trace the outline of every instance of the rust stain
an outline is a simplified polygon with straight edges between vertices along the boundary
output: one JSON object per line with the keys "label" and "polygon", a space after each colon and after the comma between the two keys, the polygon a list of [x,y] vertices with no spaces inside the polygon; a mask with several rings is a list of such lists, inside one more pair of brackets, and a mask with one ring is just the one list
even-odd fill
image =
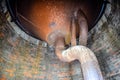
{"label": "rust stain", "polygon": [[32,78],[32,74],[29,72],[24,72],[24,74],[23,72],[24,76],[31,78]]}
{"label": "rust stain", "polygon": [[[41,74],[40,69],[40,63],[41,59],[42,55],[41,57],[41,53],[40,49],[41,50],[38,46],[36,47],[32,46],[34,45],[29,45],[29,43],[25,42],[24,44],[20,42],[22,41],[18,40],[19,38],[13,40],[12,38],[7,38],[7,45],[10,45],[11,48],[11,46],[13,47],[11,52],[10,50],[9,53],[9,54],[4,53],[6,54],[4,54],[0,52],[1,58],[0,57],[0,62],[1,66],[0,67],[0,71],[5,74],[6,78],[1,76],[0,75],[0,80],[4,80],[11,79],[19,78],[22,79],[24,75],[25,78],[26,77],[34,79],[32,78],[34,78],[38,79]],[[35,51],[35,55],[31,55],[33,51],[33,54]]]}
{"label": "rust stain", "polygon": [[61,72],[57,75],[60,77],[64,77],[69,75],[71,73],[65,72]]}
{"label": "rust stain", "polygon": [[2,78],[1,76],[0,80],[7,80],[5,76],[6,75],[2,75]]}
{"label": "rust stain", "polygon": [[[19,75],[19,76],[25,76],[30,78],[34,78],[35,75],[39,74],[40,72],[39,72],[39,64],[41,59],[41,54],[37,53],[37,56],[34,58],[29,54],[29,50],[28,50],[29,48],[22,47],[18,49],[17,48],[15,48],[15,54],[12,54],[12,55],[8,55],[9,58],[9,62],[7,63],[8,64],[8,68],[4,70],[7,72],[8,75],[11,77],[14,77],[15,75]],[[19,71],[18,68],[15,67],[14,65],[19,65]],[[22,49],[23,53],[21,52]],[[11,65],[14,67],[11,67]],[[18,73],[18,74],[15,74],[15,73]],[[18,73],[18,71],[20,72]],[[36,78],[38,78],[37,76]],[[16,71],[17,68],[17,71]],[[21,53],[20,52],[21,52]],[[9,65],[10,64],[10,65]],[[8,68],[9,68],[9,69]]]}
{"label": "rust stain", "polygon": [[7,69],[4,71],[11,73],[15,72],[13,71],[15,70]]}
{"label": "rust stain", "polygon": [[37,78],[42,79],[46,78],[44,77],[46,76],[40,76]]}
{"label": "rust stain", "polygon": [[18,39],[15,41],[14,41],[10,38],[6,40],[14,47],[18,46],[19,40]]}
{"label": "rust stain", "polygon": [[0,62],[3,62],[4,61],[1,57],[0,60]]}
{"label": "rust stain", "polygon": [[3,38],[5,36],[1,31],[0,36],[0,38]]}
{"label": "rust stain", "polygon": [[14,69],[7,69],[4,71],[8,72],[10,77],[13,77],[14,76],[14,72],[17,70]]}
{"label": "rust stain", "polygon": [[38,71],[34,71],[34,74],[38,74]]}

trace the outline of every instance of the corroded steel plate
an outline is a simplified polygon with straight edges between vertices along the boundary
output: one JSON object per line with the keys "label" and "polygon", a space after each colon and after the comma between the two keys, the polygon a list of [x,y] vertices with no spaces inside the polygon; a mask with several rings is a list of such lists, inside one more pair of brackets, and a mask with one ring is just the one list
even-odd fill
{"label": "corroded steel plate", "polygon": [[39,39],[44,40],[48,42],[48,37],[51,33],[56,31],[59,32],[59,31],[66,35],[64,36],[68,36],[70,34],[69,29],[70,31],[70,26],[71,18],[73,17],[73,13],[79,9],[81,8],[82,10],[85,14],[87,18],[88,22],[89,30],[93,28],[94,26],[98,21],[102,15],[103,12],[105,8],[106,1],[104,0],[22,0],[24,1],[18,0],[5,0],[7,1],[7,5],[10,13],[12,17],[12,20],[16,22],[17,25],[21,28],[27,33]]}

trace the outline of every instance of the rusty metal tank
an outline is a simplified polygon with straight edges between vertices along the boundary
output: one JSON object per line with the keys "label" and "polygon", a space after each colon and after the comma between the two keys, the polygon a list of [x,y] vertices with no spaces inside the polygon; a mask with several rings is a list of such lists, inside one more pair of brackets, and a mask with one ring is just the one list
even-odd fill
{"label": "rusty metal tank", "polygon": [[[12,21],[13,21],[23,30],[27,33],[31,35],[36,38],[43,40],[49,43],[49,44],[53,44],[55,39],[58,35],[64,35],[67,44],[68,42],[69,44],[70,36],[71,20],[73,16],[74,13],[79,9],[81,9],[84,13],[86,16],[88,23],[88,30],[92,29],[97,22],[100,18],[101,17],[103,12],[105,8],[105,0],[21,0],[6,0],[7,2],[8,7],[10,14],[12,17]],[[76,31],[79,32],[79,31],[80,30]]]}

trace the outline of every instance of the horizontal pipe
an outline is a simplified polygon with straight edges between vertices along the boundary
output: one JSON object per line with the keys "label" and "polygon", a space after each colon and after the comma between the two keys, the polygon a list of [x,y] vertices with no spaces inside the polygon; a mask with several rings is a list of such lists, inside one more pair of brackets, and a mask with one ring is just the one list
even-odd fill
{"label": "horizontal pipe", "polygon": [[75,60],[79,60],[79,61],[81,64],[82,71],[83,73],[84,80],[103,80],[102,73],[101,73],[97,59],[93,52],[88,48],[84,46],[82,46],[80,45],[71,47],[66,50],[63,49],[65,49],[64,46],[64,38],[62,37],[58,37],[56,41],[55,48],[55,52],[58,57],[61,61],[68,62],[74,61]]}

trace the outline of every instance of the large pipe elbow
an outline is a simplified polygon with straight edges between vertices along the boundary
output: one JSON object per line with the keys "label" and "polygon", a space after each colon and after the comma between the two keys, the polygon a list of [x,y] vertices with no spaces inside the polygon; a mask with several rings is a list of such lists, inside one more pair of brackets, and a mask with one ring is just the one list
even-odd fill
{"label": "large pipe elbow", "polygon": [[92,51],[88,48],[84,46],[78,45],[80,46],[75,46],[71,47],[68,49],[63,51],[61,54],[65,62],[66,61],[70,62],[74,60],[79,60],[79,62],[80,62],[83,74],[84,80],[103,80],[102,73],[101,73],[99,65],[96,57]]}
{"label": "large pipe elbow", "polygon": [[56,42],[55,52],[58,57],[61,61],[68,62],[74,61],[75,60],[79,60],[79,62],[80,62],[83,74],[84,80],[103,80],[102,73],[101,73],[99,65],[96,57],[92,51],[88,48],[84,46],[82,46],[80,45],[71,47],[66,50],[64,50],[64,38],[58,38]]}

